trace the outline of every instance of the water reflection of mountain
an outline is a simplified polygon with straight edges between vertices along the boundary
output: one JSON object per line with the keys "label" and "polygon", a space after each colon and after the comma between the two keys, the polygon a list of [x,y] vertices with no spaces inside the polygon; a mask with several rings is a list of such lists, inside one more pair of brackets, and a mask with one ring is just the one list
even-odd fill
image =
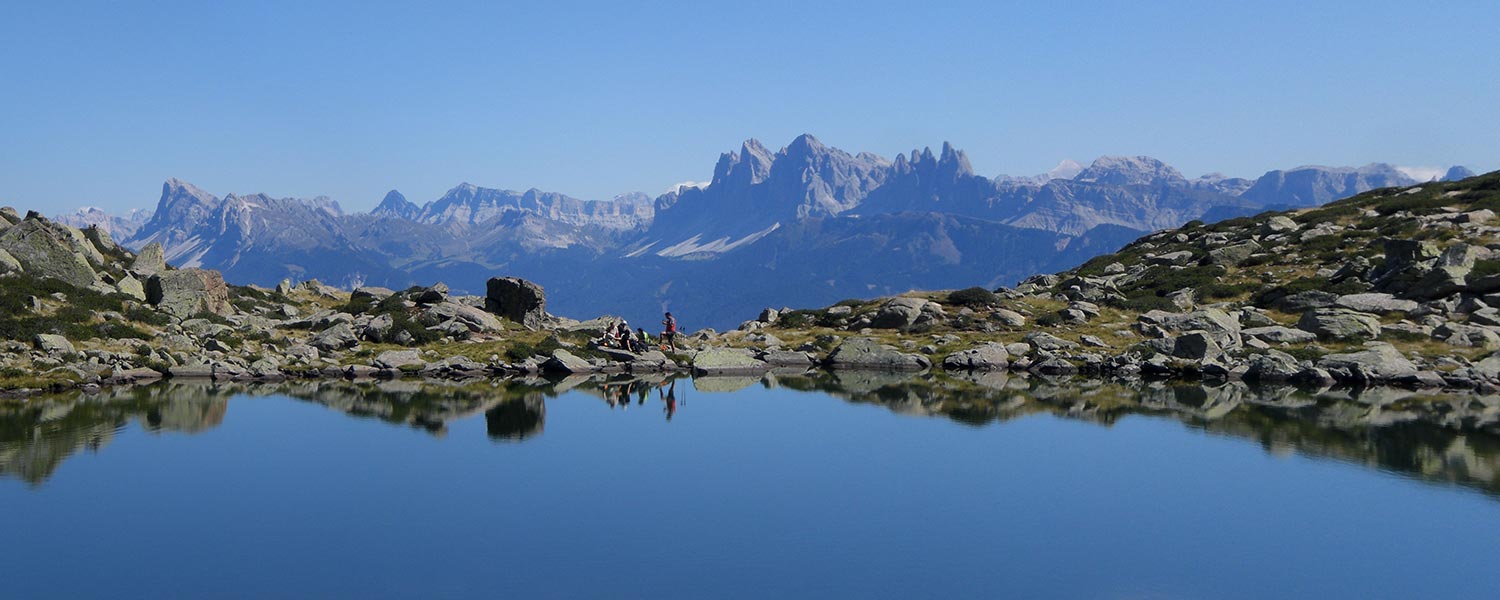
{"label": "water reflection of mountain", "polygon": [[[756,385],[826,393],[853,403],[878,405],[902,414],[943,417],[978,427],[1039,413],[1109,425],[1129,415],[1163,416],[1215,434],[1255,440],[1270,452],[1332,458],[1435,482],[1450,482],[1500,497],[1500,432],[1474,426],[1494,419],[1476,417],[1500,410],[1500,396],[1445,396],[1390,388],[1308,391],[1290,387],[1253,387],[1238,383],[1211,384],[1134,382],[1124,383],[1082,379],[1058,380],[995,373],[968,375],[798,371],[757,377],[699,378],[692,387],[703,393],[731,392]],[[614,406],[647,401],[669,381],[663,377],[616,377],[575,377],[551,381],[539,378],[460,382],[379,381],[326,381],[271,384],[216,384],[205,382],[167,382],[151,386],[114,388],[91,396],[81,393],[0,404],[0,477],[15,477],[36,485],[48,479],[66,459],[82,450],[98,451],[133,422],[147,432],[197,434],[223,423],[231,396],[285,396],[327,407],[348,415],[445,436],[450,422],[483,415],[488,437],[497,442],[522,442],[542,434],[546,422],[546,399],[566,393],[590,394]]]}

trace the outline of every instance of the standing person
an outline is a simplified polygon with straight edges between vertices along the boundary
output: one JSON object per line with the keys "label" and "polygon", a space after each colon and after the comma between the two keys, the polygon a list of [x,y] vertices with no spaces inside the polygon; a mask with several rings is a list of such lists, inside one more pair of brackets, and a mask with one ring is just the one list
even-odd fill
{"label": "standing person", "polygon": [[677,348],[675,344],[678,327],[677,321],[671,312],[665,312],[663,322],[664,330],[661,337],[664,343],[669,347],[672,352],[676,352]]}

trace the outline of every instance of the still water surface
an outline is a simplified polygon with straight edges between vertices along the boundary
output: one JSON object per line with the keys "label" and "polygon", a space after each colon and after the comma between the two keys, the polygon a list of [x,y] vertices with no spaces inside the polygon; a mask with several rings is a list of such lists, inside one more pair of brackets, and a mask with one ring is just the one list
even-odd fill
{"label": "still water surface", "polygon": [[1500,597],[1500,445],[1493,435],[1389,424],[1340,396],[1189,386],[1130,387],[1020,380],[963,381],[846,375],[755,380],[707,379],[608,385],[598,380],[453,385],[324,383],[250,387],[168,384],[0,407],[1,597],[635,597],[668,598],[747,597],[1425,598]]}

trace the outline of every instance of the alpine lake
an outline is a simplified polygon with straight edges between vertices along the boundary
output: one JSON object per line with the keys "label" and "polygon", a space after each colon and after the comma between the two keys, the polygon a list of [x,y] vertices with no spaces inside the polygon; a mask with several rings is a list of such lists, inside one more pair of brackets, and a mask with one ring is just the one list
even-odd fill
{"label": "alpine lake", "polygon": [[1405,418],[1404,403],[1435,401],[1431,393],[1384,388],[1315,390],[1230,383],[1110,381],[1015,376],[801,371],[751,377],[510,379],[468,381],[311,381],[246,385],[181,381],[0,402],[0,505],[4,511],[0,598],[445,598],[449,597],[774,598],[788,597],[1341,598],[1500,598],[1500,433]]}

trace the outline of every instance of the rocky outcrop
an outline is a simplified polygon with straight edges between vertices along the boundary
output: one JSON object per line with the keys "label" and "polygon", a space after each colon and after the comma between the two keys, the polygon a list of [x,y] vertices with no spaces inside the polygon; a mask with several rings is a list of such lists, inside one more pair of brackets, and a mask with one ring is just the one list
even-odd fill
{"label": "rocky outcrop", "polygon": [[150,277],[146,286],[146,300],[162,311],[183,318],[204,312],[222,315],[230,314],[232,310],[229,300],[228,288],[219,272],[203,269],[180,269],[160,272]]}
{"label": "rocky outcrop", "polygon": [[0,235],[0,251],[5,251],[23,271],[34,276],[59,280],[77,287],[88,287],[99,282],[99,278],[88,257],[77,250],[78,241],[74,239],[64,226],[55,226],[40,217],[30,217],[4,230]]}
{"label": "rocky outcrop", "polygon": [[513,277],[499,277],[489,279],[486,286],[486,295],[485,302],[486,310],[533,330],[540,329],[546,326],[548,319],[546,311],[546,296],[542,287],[532,282]]}

